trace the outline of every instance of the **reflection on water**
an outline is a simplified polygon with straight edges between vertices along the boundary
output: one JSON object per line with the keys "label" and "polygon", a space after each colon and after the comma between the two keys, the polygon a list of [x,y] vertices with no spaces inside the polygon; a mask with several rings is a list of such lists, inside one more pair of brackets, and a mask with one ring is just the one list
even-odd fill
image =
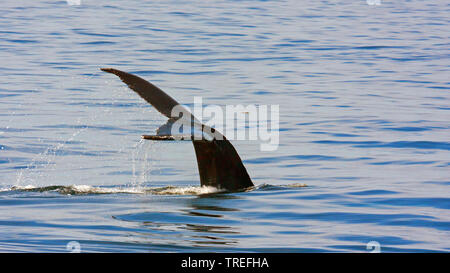
{"label": "reflection on water", "polygon": [[[204,245],[215,244],[232,245],[237,243],[238,234],[240,234],[239,230],[235,227],[233,227],[232,222],[225,220],[226,216],[223,212],[230,212],[239,211],[238,209],[229,207],[224,207],[222,200],[230,198],[226,195],[217,195],[211,196],[201,196],[190,200],[190,208],[184,211],[190,216],[201,217],[210,217],[213,224],[205,225],[207,224],[192,224],[188,222],[185,227],[186,229],[194,232],[199,235],[193,235],[194,241],[194,245],[197,244]],[[232,237],[225,237],[224,234],[232,234]],[[198,237],[198,241],[194,239]],[[199,201],[198,199],[204,199]]]}
{"label": "reflection on water", "polygon": [[[164,210],[160,212],[160,208],[153,210],[144,210],[137,213],[133,213],[113,216],[114,219],[121,221],[131,222],[141,227],[149,232],[152,236],[164,234],[170,238],[174,238],[173,245],[189,245],[195,247],[201,246],[205,247],[213,245],[232,245],[237,244],[240,232],[237,226],[239,223],[227,216],[240,210],[232,207],[227,207],[224,201],[242,198],[226,194],[209,194],[207,195],[201,195],[188,199],[184,201],[185,207],[176,211]],[[136,243],[142,238],[142,231],[137,234],[129,234],[130,238],[136,237]]]}

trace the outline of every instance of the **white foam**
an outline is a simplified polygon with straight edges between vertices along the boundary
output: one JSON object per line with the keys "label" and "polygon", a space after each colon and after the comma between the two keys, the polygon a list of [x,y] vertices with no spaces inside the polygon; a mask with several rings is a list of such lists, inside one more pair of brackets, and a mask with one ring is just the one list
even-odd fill
{"label": "white foam", "polygon": [[68,192],[73,191],[74,193],[85,194],[91,193],[104,194],[123,193],[136,194],[140,194],[149,193],[161,195],[196,195],[216,193],[224,191],[217,188],[208,186],[204,186],[198,187],[199,186],[177,187],[172,186],[162,187],[141,187],[111,188],[95,187],[87,185],[73,185],[67,188]]}
{"label": "white foam", "polygon": [[224,190],[209,186],[205,186],[197,187],[199,186],[181,187],[172,187],[168,186],[170,187],[151,189],[150,191],[155,194],[166,195],[196,195],[209,194],[223,192]]}
{"label": "white foam", "polygon": [[104,194],[123,193],[140,194],[145,193],[145,191],[139,188],[120,188],[122,187],[112,188],[97,187],[86,185],[73,185],[69,187],[66,190],[81,194],[87,194],[91,193]]}
{"label": "white foam", "polygon": [[1,192],[10,191],[39,191],[43,192],[50,191],[55,191],[60,193],[69,195],[74,194],[115,194],[119,193],[136,194],[145,194],[168,195],[196,195],[209,194],[223,192],[223,190],[209,186],[197,186],[177,187],[173,186],[159,187],[102,187],[86,185],[57,186],[38,187],[31,185],[25,186],[14,186],[10,188],[6,188],[0,189]]}
{"label": "white foam", "polygon": [[289,187],[296,188],[304,187],[307,187],[307,184],[301,183],[292,183],[294,184],[289,184],[283,186]]}
{"label": "white foam", "polygon": [[28,185],[24,186],[13,186],[7,190],[30,190],[35,189],[38,187],[31,185]]}
{"label": "white foam", "polygon": [[[85,185],[57,186],[51,186],[39,187],[31,185],[27,185],[25,186],[13,186],[10,188],[4,188],[0,189],[0,192],[13,191],[21,191],[58,192],[62,194],[72,195],[73,194],[116,194],[120,193],[133,194],[144,194],[167,195],[200,195],[224,192],[225,190],[210,186],[194,186],[178,187],[174,186],[158,187],[104,187]],[[282,187],[298,188],[307,186],[305,184],[295,183],[296,184],[283,185]],[[255,189],[263,189],[272,185],[263,184],[258,186],[247,189],[247,191]]]}

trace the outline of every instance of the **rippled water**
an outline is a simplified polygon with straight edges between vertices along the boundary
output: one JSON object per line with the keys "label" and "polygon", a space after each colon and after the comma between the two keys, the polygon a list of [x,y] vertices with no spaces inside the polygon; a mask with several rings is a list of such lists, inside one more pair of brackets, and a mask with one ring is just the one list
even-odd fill
{"label": "rippled water", "polygon": [[[82,0],[80,5],[69,5],[64,1],[8,1],[0,6],[0,251],[65,252],[69,241],[78,241],[83,252],[118,252],[251,251],[365,252],[367,242],[378,241],[382,252],[450,251],[449,136],[450,104],[448,16],[450,7],[446,1],[381,1],[381,5],[368,5],[366,1],[113,1]],[[104,66],[135,73],[151,81],[183,103],[190,104],[195,96],[202,96],[204,104],[280,104],[280,147],[274,152],[261,152],[256,141],[233,141],[256,185],[251,191],[230,194],[200,187],[193,146],[190,142],[160,143],[140,140],[140,134],[153,133],[165,119],[117,79],[98,70]]]}

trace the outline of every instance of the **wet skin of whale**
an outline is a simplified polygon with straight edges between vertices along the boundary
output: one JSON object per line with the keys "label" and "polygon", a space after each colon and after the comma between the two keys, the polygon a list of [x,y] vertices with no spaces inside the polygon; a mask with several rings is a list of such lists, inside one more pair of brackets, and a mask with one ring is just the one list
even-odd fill
{"label": "wet skin of whale", "polygon": [[[191,126],[202,131],[201,137],[197,138],[192,135],[189,138],[193,143],[196,154],[201,184],[203,186],[211,186],[230,191],[239,191],[254,186],[237,152],[233,146],[221,133],[214,129],[200,123],[190,112],[182,116],[193,122]],[[178,117],[171,117],[172,110],[180,104],[163,91],[149,82],[135,75],[111,68],[101,68],[102,71],[116,75],[134,91],[161,113],[170,119],[165,125],[161,126],[157,135],[143,135],[143,139],[156,140],[175,140],[178,138],[166,132],[162,133],[164,127],[170,128],[173,123],[177,121]]]}

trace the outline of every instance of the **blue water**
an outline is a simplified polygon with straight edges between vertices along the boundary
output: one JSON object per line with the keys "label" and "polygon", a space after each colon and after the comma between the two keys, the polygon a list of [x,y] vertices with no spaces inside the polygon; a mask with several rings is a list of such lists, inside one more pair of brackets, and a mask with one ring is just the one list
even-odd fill
{"label": "blue water", "polygon": [[[82,252],[212,252],[217,251],[284,252],[366,252],[369,241],[378,241],[382,252],[450,251],[450,157],[449,4],[445,1],[381,1],[381,5],[368,5],[366,1],[81,1],[81,5],[69,5],[64,1],[6,1],[0,6],[0,252],[67,252],[67,243],[77,241]],[[153,133],[166,119],[114,77],[100,71],[99,67],[113,67],[140,75],[162,88],[182,103],[192,104],[194,96],[202,96],[204,104],[280,104],[280,145],[276,151],[262,152],[258,141],[233,141],[257,188],[247,192],[202,194],[192,143],[157,143],[140,140],[140,135]]]}

